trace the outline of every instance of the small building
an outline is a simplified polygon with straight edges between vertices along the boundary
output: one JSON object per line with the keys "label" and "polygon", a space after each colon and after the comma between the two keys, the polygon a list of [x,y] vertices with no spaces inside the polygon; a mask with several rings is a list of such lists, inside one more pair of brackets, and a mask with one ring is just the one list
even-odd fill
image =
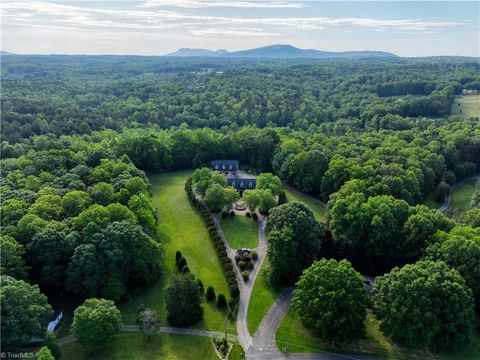
{"label": "small building", "polygon": [[234,173],[239,170],[239,161],[237,160],[215,160],[211,162],[211,169],[217,171],[228,173],[228,172],[232,172]]}
{"label": "small building", "polygon": [[232,186],[233,187],[239,191],[242,191],[256,188],[256,178],[228,178],[227,181],[228,186]]}

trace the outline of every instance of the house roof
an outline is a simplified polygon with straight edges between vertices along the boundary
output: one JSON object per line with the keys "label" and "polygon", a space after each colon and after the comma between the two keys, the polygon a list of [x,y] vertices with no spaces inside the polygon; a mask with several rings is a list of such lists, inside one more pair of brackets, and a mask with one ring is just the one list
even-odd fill
{"label": "house roof", "polygon": [[239,161],[237,160],[215,160],[211,162],[211,165],[212,169],[220,171],[225,171],[238,170],[239,165]]}
{"label": "house roof", "polygon": [[256,185],[256,179],[254,178],[243,178],[239,179],[235,178],[228,178],[227,180],[227,184],[236,188],[240,190],[255,189]]}
{"label": "house roof", "polygon": [[237,178],[230,170],[226,176],[227,179],[235,179]]}

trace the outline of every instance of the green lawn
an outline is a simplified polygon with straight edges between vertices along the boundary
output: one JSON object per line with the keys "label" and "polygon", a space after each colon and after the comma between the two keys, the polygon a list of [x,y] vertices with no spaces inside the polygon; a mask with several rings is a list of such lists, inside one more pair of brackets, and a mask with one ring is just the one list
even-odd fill
{"label": "green lawn", "polygon": [[298,314],[291,308],[285,317],[282,321],[276,335],[277,345],[279,349],[285,349],[291,352],[322,352],[355,353],[372,354],[389,360],[406,359],[460,359],[471,360],[480,358],[480,338],[478,334],[474,337],[472,344],[465,349],[454,354],[433,354],[429,351],[425,350],[412,350],[395,345],[391,340],[384,336],[379,327],[380,323],[372,314],[368,314],[365,322],[366,330],[365,338],[343,345],[331,343],[314,336],[312,332],[301,325]]}
{"label": "green lawn", "polygon": [[282,289],[277,290],[272,287],[268,282],[264,271],[269,260],[265,259],[259,274],[254,285],[248,308],[247,319],[247,324],[249,332],[253,336],[263,318],[275,301]]}
{"label": "green lawn", "polygon": [[258,229],[256,221],[252,218],[248,218],[242,215],[237,215],[231,216],[221,220],[221,225],[227,240],[229,244],[233,249],[250,248],[254,248],[258,246]]}
{"label": "green lawn", "polygon": [[228,357],[228,360],[241,360],[245,359],[245,355],[242,347],[238,344],[234,344],[232,348]]}
{"label": "green lawn", "polygon": [[452,115],[459,115],[463,118],[467,118],[474,117],[480,118],[480,95],[471,95],[469,96],[459,96],[455,97],[451,110]]}
{"label": "green lawn", "polygon": [[424,205],[432,209],[438,209],[441,205],[441,204],[438,200],[437,201],[433,195],[428,196],[423,202],[423,206]]}
{"label": "green lawn", "polygon": [[75,360],[154,360],[183,360],[187,359],[192,360],[219,359],[215,352],[210,338],[206,337],[193,336],[169,334],[164,333],[153,335],[149,340],[144,333],[123,333],[116,336],[113,342],[103,346],[99,349],[92,350],[88,350],[75,342],[65,344],[61,346],[62,350],[62,359]]}
{"label": "green lawn", "polygon": [[476,189],[477,180],[463,185],[455,190],[452,194],[451,202],[449,210],[462,212],[470,208],[470,204],[471,198]]}
{"label": "green lawn", "polygon": [[[122,312],[125,323],[130,324],[134,323],[136,318],[136,310],[140,304],[144,304],[148,307],[155,309],[161,317],[163,324],[166,324],[166,312],[163,289],[169,277],[176,272],[175,259],[175,251],[180,250],[187,260],[191,272],[198,278],[202,280],[204,287],[213,286],[217,294],[222,293],[229,297],[228,286],[215,250],[212,244],[202,218],[196,208],[190,203],[184,190],[184,183],[193,171],[181,171],[149,176],[153,194],[152,200],[154,205],[158,210],[158,236],[162,241],[164,249],[164,273],[161,280],[146,291],[133,299],[119,306]],[[204,328],[210,330],[222,330],[224,318],[227,314],[226,310],[220,311],[214,303],[208,303],[204,302],[204,320],[194,328]],[[236,333],[235,324],[229,323],[229,332]]]}
{"label": "green lawn", "polygon": [[305,203],[313,212],[318,222],[324,222],[326,215],[326,209],[324,205],[317,199],[311,196],[301,192],[286,184],[284,184],[284,188],[286,192],[288,202],[289,201],[299,201]]}

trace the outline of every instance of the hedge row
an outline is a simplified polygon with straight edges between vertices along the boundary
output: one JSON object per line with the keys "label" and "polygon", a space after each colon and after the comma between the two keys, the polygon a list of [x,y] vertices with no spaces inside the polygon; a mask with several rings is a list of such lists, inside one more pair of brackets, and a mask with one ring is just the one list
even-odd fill
{"label": "hedge row", "polygon": [[217,254],[220,261],[229,286],[230,295],[231,295],[233,299],[238,299],[239,295],[239,289],[238,284],[234,270],[234,265],[232,261],[228,256],[225,245],[217,231],[214,223],[211,218],[209,208],[202,202],[198,201],[193,192],[192,185],[192,180],[190,177],[185,184],[185,190],[189,199],[200,211]]}

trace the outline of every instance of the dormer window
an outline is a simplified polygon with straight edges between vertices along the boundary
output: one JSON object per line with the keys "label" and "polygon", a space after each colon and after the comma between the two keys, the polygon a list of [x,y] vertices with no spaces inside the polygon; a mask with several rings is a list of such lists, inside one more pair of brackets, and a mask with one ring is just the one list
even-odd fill
{"label": "dormer window", "polygon": [[218,169],[218,165],[215,165],[215,169]]}
{"label": "dormer window", "polygon": [[250,182],[249,185],[250,188],[254,187],[253,186],[252,182]]}
{"label": "dormer window", "polygon": [[244,188],[242,187],[244,187],[244,183],[242,182],[240,183],[240,187]]}

